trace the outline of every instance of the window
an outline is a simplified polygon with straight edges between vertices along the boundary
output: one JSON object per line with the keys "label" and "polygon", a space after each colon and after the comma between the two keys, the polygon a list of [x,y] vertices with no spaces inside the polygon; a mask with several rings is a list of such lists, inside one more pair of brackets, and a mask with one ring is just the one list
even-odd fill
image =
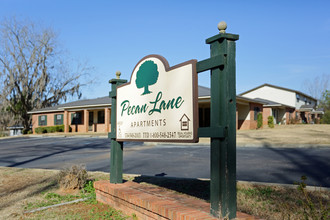
{"label": "window", "polygon": [[301,95],[297,94],[296,95],[297,102],[299,102],[300,98],[300,96]]}
{"label": "window", "polygon": [[102,110],[103,111],[98,111],[98,123],[104,123],[105,119],[105,115],[103,114],[106,113]]}
{"label": "window", "polygon": [[77,113],[72,113],[71,116],[71,124],[81,124],[82,120],[82,116],[81,112],[75,112]]}
{"label": "window", "polygon": [[38,117],[39,126],[46,126],[47,124],[47,116],[46,115],[42,115]]}
{"label": "window", "polygon": [[260,112],[260,108],[258,107],[254,107],[254,120],[257,120],[258,113]]}
{"label": "window", "polygon": [[63,114],[55,114],[54,119],[54,125],[62,125],[63,123]]}

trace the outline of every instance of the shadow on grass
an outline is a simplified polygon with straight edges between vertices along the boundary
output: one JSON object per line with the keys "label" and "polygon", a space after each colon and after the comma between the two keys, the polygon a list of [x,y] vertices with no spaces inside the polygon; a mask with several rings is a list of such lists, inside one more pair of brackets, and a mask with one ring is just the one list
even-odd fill
{"label": "shadow on grass", "polygon": [[146,176],[142,175],[134,178],[133,182],[140,183],[144,183],[151,184],[168,189],[191,196],[204,200],[208,202],[209,202],[210,198],[210,181],[208,180],[193,179],[183,178],[159,177],[151,176]]}
{"label": "shadow on grass", "polygon": [[[1,194],[1,198],[7,197],[6,202],[0,203],[0,210],[1,210],[21,201],[30,197],[41,194],[41,193],[52,189],[57,186],[57,183],[53,177],[37,180],[28,184],[28,183],[20,187],[13,190],[10,190],[6,192]],[[35,186],[40,186],[33,189],[31,189]],[[11,195],[19,195],[17,196],[9,196]],[[23,192],[28,191],[28,194]],[[40,185],[45,185],[46,186],[42,186]]]}

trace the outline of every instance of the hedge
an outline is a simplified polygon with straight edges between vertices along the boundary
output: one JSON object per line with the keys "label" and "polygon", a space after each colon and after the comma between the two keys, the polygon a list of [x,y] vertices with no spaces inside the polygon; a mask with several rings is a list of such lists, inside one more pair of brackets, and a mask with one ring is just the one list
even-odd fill
{"label": "hedge", "polygon": [[56,126],[40,127],[36,128],[35,131],[37,134],[48,133],[60,132],[64,132],[64,125],[56,125]]}

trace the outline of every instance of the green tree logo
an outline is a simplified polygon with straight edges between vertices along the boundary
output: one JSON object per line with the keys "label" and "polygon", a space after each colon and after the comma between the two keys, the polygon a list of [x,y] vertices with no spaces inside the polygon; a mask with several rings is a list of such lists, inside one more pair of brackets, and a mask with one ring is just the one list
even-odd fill
{"label": "green tree logo", "polygon": [[151,93],[151,92],[148,87],[156,83],[158,79],[159,73],[157,69],[157,64],[156,64],[152,61],[145,61],[140,67],[137,73],[136,80],[136,84],[137,88],[144,88],[144,92],[141,94],[143,95]]}

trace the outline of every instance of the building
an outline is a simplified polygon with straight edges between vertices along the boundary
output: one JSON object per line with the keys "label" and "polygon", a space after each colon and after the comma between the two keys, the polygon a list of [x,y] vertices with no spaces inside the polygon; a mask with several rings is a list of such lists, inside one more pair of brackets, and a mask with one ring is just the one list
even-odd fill
{"label": "building", "polygon": [[[80,132],[84,133],[89,132],[110,132],[111,100],[109,97],[102,97],[100,98],[77,101],[46,108],[35,110],[28,113],[32,115],[32,129],[35,134],[35,128],[59,125],[64,125],[64,132]],[[237,108],[236,112],[237,118],[236,122],[237,126],[237,129],[254,129],[257,127],[256,116],[258,113],[263,111],[263,101],[255,100],[241,96],[237,96]],[[199,86],[198,94],[199,118],[200,127],[206,127],[210,126],[210,88]],[[182,125],[184,126],[184,120]]]}
{"label": "building", "polygon": [[273,116],[276,124],[286,124],[299,122],[302,123],[318,123],[323,111],[316,109],[317,104],[317,100],[310,96],[299,91],[281,87],[268,84],[264,84],[262,85],[247,91],[240,94],[241,96],[260,101],[265,102],[264,108],[263,115],[264,120],[267,120],[268,116]]}
{"label": "building", "polygon": [[23,126],[19,125],[13,125],[15,126],[11,126],[7,127],[7,130],[9,130],[9,136],[18,136],[23,135],[23,132],[22,132],[24,128]]}

